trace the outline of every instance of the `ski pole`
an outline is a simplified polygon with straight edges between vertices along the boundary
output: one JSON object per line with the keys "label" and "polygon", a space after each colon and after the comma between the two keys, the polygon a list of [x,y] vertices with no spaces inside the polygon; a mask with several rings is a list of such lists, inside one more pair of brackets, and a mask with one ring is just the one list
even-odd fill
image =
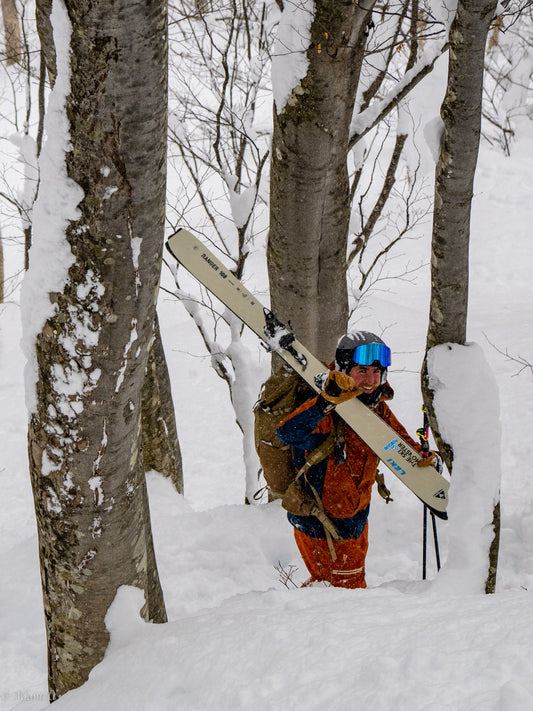
{"label": "ski pole", "polygon": [[427,565],[427,507],[424,503],[423,508],[423,539],[422,562],[422,579],[426,581]]}
{"label": "ski pole", "polygon": [[434,542],[436,561],[437,571],[440,571],[441,566],[438,540],[436,518],[432,512],[432,522]]}
{"label": "ski pole", "polygon": [[[422,456],[427,458],[429,451],[429,419],[424,406],[422,406],[423,416],[423,426],[417,430],[417,434],[420,440],[422,449]],[[422,579],[426,581],[427,573],[427,515],[428,507],[424,503],[423,518],[423,540],[422,563]],[[430,511],[432,526],[436,561],[437,571],[440,571],[440,557],[436,521],[433,511]]]}

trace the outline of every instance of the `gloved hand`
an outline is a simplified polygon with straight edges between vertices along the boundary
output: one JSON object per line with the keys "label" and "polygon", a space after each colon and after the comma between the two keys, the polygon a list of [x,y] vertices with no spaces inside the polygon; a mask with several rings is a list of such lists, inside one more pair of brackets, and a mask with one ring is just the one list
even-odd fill
{"label": "gloved hand", "polygon": [[433,451],[430,451],[417,462],[417,466],[422,467],[432,466],[440,473],[442,473],[443,467],[442,459],[439,454]]}
{"label": "gloved hand", "polygon": [[361,394],[363,390],[356,388],[355,383],[351,377],[346,374],[339,371],[331,371],[328,376],[321,394],[322,398],[335,405],[338,405]]}

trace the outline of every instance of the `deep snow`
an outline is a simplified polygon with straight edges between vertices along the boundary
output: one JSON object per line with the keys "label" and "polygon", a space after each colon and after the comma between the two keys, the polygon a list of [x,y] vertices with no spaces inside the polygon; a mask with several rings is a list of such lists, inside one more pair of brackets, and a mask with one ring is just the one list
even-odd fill
{"label": "deep snow", "polygon": [[[182,306],[163,295],[159,308],[174,392],[185,472],[185,497],[177,496],[169,482],[154,473],[148,476],[156,550],[170,621],[164,626],[143,625],[137,617],[138,593],[125,588],[109,614],[111,643],[105,660],[94,670],[87,684],[56,702],[58,709],[212,709],[345,708],[515,711],[533,708],[533,680],[529,669],[533,648],[533,501],[527,457],[533,393],[533,375],[502,353],[533,359],[531,265],[527,189],[533,145],[532,129],[517,142],[511,159],[482,146],[473,211],[469,339],[477,342],[495,375],[500,391],[502,439],[502,536],[498,590],[495,596],[463,592],[457,575],[439,576],[439,585],[421,581],[421,505],[390,476],[386,477],[395,501],[388,505],[375,495],[371,515],[371,545],[367,563],[369,589],[360,592],[317,587],[301,590],[281,584],[276,566],[281,564],[298,585],[306,576],[280,505],[243,506],[244,472],[241,443],[224,385],[212,372],[193,325]],[[0,559],[2,571],[0,641],[0,709],[40,709],[46,707],[46,659],[35,526],[26,464],[23,383],[18,305],[10,304],[0,313],[0,429],[4,443]],[[397,393],[392,408],[413,433],[420,424],[419,370],[424,348],[428,298],[427,275],[421,274],[416,283],[390,282],[387,291],[373,293],[358,312],[357,326],[383,331],[395,355],[390,379]],[[457,522],[438,523],[443,560]],[[435,576],[430,540],[429,574]],[[258,348],[258,366],[265,364]]]}
{"label": "deep snow", "polygon": [[[94,669],[87,684],[56,702],[57,709],[230,711],[254,709],[375,709],[407,711],[533,711],[533,681],[530,670],[533,647],[533,506],[527,451],[532,417],[533,373],[512,358],[533,360],[529,185],[533,152],[533,126],[524,121],[510,159],[483,145],[477,173],[472,222],[469,340],[475,343],[450,364],[460,380],[468,373],[460,409],[443,390],[443,402],[461,446],[456,476],[475,474],[475,487],[452,482],[449,523],[438,523],[444,571],[436,578],[430,542],[429,581],[421,582],[422,506],[392,475],[385,475],[395,501],[388,505],[375,495],[370,516],[371,540],[367,564],[368,590],[350,591],[325,587],[297,588],[306,576],[280,503],[244,507],[245,475],[242,444],[225,386],[213,372],[195,327],[182,305],[163,294],[158,307],[173,388],[185,474],[185,497],[177,495],[169,482],[153,472],[148,477],[156,553],[170,621],[165,626],[146,625],[139,620],[140,594],[135,589],[121,589],[107,617],[112,640],[103,663]],[[26,458],[26,427],[19,305],[14,301],[0,309],[0,431],[3,441],[1,532],[0,710],[46,708],[46,653],[35,526]],[[428,264],[413,279],[379,282],[359,306],[352,325],[380,333],[395,353],[390,378],[397,395],[391,407],[413,434],[421,424],[419,374],[424,350],[429,294]],[[490,506],[500,462],[501,426],[502,536],[497,595],[487,597],[475,589],[480,539],[488,541],[476,495],[482,490]],[[413,121],[426,123],[427,155],[422,156],[423,170],[429,175],[438,129],[436,92],[420,87]],[[390,257],[400,274],[404,265],[429,261],[429,228],[426,224],[425,239],[402,243]],[[62,201],[34,218],[46,225],[74,214],[77,193],[68,194],[51,183],[48,204],[57,196]],[[274,70],[276,102],[282,106],[305,70],[280,60]],[[247,339],[257,390],[268,366],[264,353],[254,339]],[[249,287],[264,289],[264,261],[257,246],[249,261],[258,267]],[[58,260],[59,273],[43,270],[43,279],[63,279],[69,254]],[[35,296],[34,313],[26,313],[41,320],[42,295]],[[234,217],[246,206],[249,194],[237,204],[233,199]],[[435,374],[451,371],[449,362],[435,364]],[[279,569],[291,575],[288,588],[280,581]],[[66,145],[57,145],[50,159],[59,159]],[[471,434],[485,451],[472,452]],[[406,159],[419,160],[412,148]],[[287,43],[296,37],[287,30]]]}

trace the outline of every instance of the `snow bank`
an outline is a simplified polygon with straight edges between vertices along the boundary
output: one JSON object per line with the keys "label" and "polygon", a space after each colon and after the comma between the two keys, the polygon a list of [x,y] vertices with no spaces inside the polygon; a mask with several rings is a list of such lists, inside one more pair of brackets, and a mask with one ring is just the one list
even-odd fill
{"label": "snow bank", "polygon": [[[441,599],[401,594],[392,590],[356,591],[317,587],[306,591],[249,592],[226,601],[218,609],[163,625],[144,625],[129,642],[123,635],[119,646],[113,637],[103,662],[93,670],[87,683],[53,703],[56,710],[172,711],[176,709],[230,711],[298,709],[341,711],[363,707],[381,711],[414,709],[510,711],[533,708],[533,684],[527,671],[531,639],[526,630],[533,624],[533,610],[525,593],[506,594],[506,617],[512,634],[499,636],[496,620],[501,609],[498,596]],[[122,602],[124,610],[113,610],[114,625],[122,629],[140,601],[126,589]]]}
{"label": "snow bank", "polygon": [[429,383],[434,393],[434,407],[443,438],[452,446],[454,453],[453,472],[448,510],[450,525],[448,561],[433,585],[438,590],[468,593],[483,592],[488,570],[488,553],[493,536],[493,508],[499,497],[501,474],[500,440],[501,436],[500,411],[498,385],[480,347],[474,343],[463,346],[455,344],[444,344],[431,349],[428,354]]}
{"label": "snow bank", "polygon": [[145,603],[144,592],[139,588],[124,585],[119,588],[111,605],[105,617],[105,624],[110,634],[110,642],[107,652],[115,651],[134,642],[137,636],[142,630],[145,624],[140,615],[140,611]]}

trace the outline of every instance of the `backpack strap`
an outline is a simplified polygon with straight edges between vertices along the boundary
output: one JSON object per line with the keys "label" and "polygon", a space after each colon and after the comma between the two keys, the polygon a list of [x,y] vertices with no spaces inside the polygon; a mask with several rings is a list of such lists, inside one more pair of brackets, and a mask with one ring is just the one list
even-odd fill
{"label": "backpack strap", "polygon": [[339,418],[335,417],[333,426],[325,440],[313,450],[308,455],[304,464],[297,473],[296,478],[297,479],[308,471],[309,468],[319,463],[336,450],[339,445],[344,450],[344,422]]}
{"label": "backpack strap", "polygon": [[335,445],[335,431],[332,429],[327,438],[313,450],[309,453],[303,466],[298,471],[295,478],[298,479],[308,471],[313,466],[319,463],[329,456],[333,452]]}
{"label": "backpack strap", "polygon": [[[304,464],[297,473],[295,481],[299,487],[298,479],[307,472],[309,468],[321,462],[337,449],[339,445],[343,448],[344,444],[344,422],[339,418],[335,418],[333,426],[327,438],[308,455]],[[338,542],[343,540],[332,521],[327,515],[324,510],[323,504],[318,493],[315,488],[309,483],[311,489],[316,501],[313,514],[323,525],[329,550],[333,561],[337,558],[332,539]]]}

